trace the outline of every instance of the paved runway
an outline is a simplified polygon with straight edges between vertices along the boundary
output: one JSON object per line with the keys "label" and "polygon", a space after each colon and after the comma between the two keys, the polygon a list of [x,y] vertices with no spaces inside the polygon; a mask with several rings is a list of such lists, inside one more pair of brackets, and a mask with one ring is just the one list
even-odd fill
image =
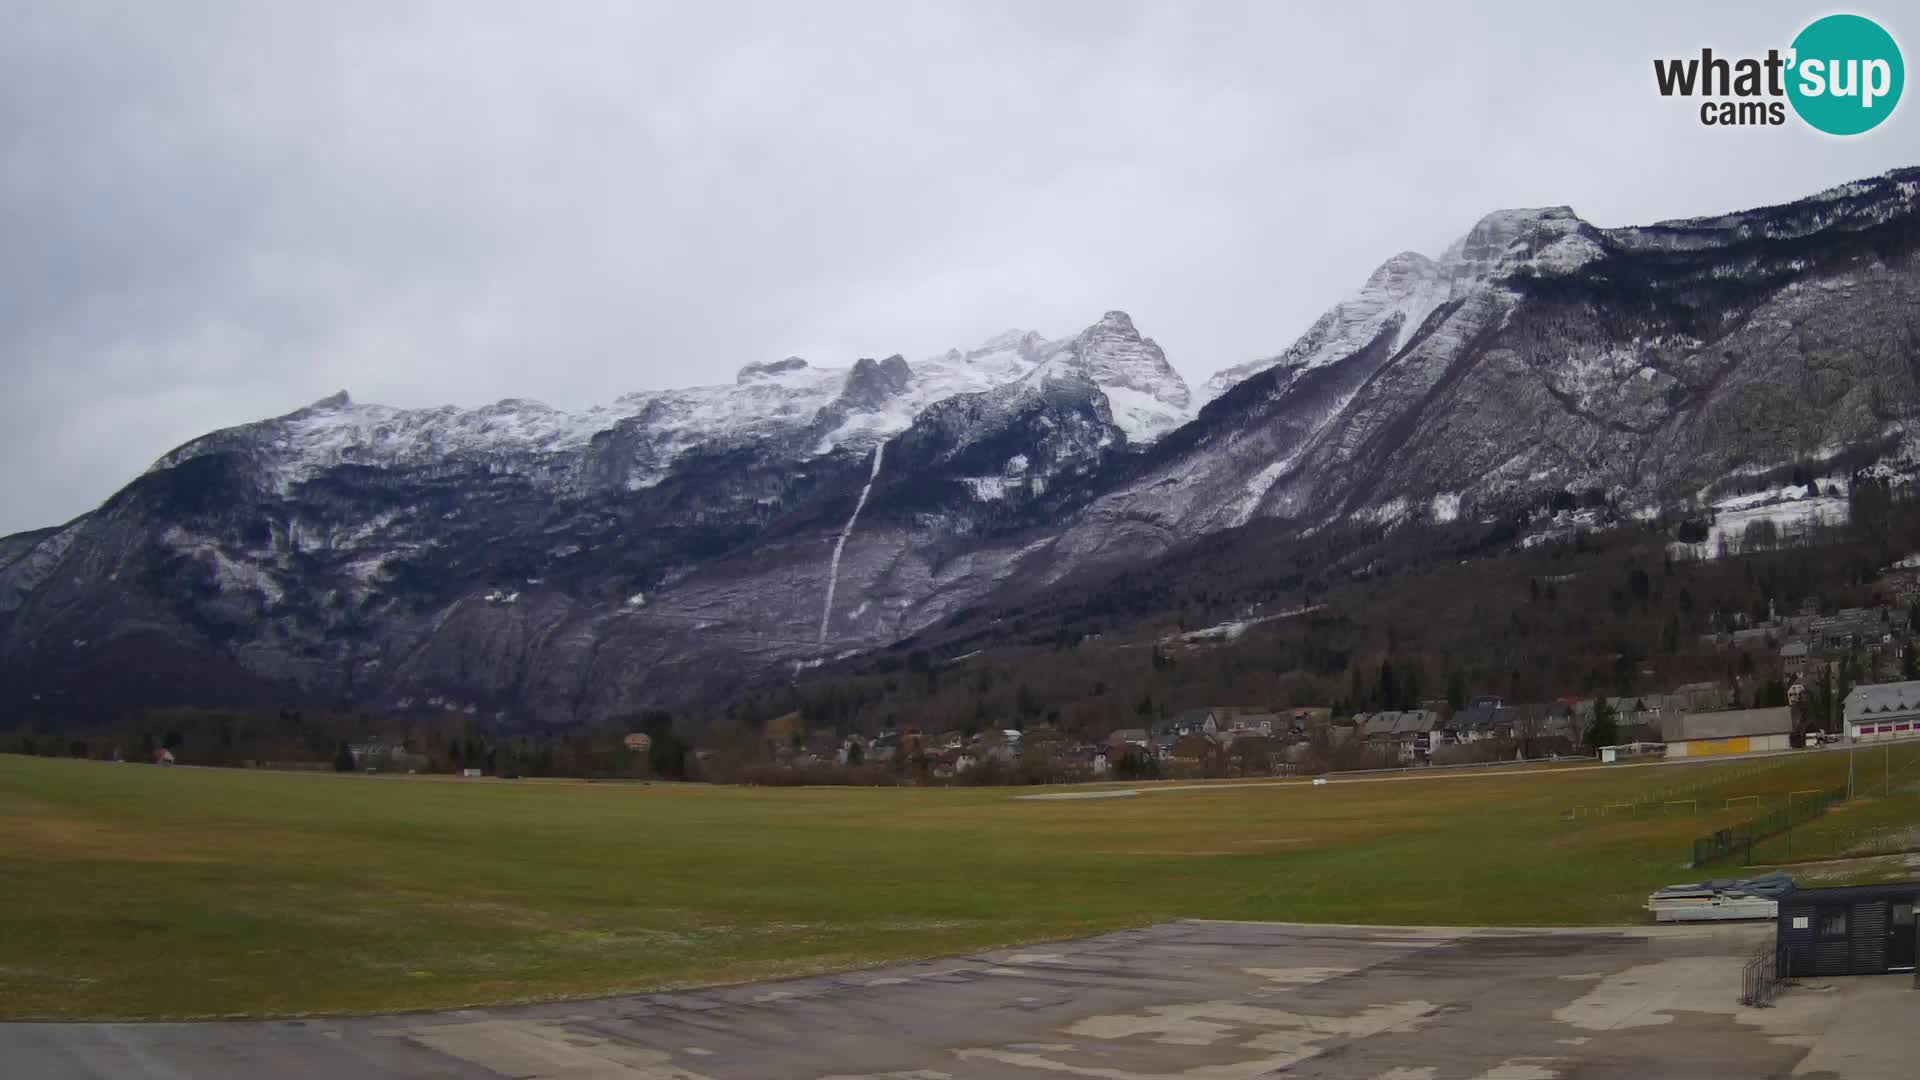
{"label": "paved runway", "polygon": [[539,1006],[354,1019],[200,1024],[0,1024],[0,1077],[10,1080],[101,1078],[304,1078],[338,1080],[438,1077],[471,1080],[948,1080],[1094,1078],[1098,1080],[1247,1080],[1281,1076],[1385,1080],[1670,1080],[1800,1075],[1848,1080],[1910,1079],[1920,1050],[1920,997],[1908,976],[1844,979],[1790,989],[1771,1010],[1737,1005],[1741,960],[1769,928],[1716,926],[1576,931],[1447,930],[1184,922],[1079,941],[786,982]]}

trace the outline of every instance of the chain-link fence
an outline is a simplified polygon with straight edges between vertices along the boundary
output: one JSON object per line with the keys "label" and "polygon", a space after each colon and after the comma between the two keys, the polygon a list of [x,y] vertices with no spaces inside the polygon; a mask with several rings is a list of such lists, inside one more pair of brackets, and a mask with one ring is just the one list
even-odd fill
{"label": "chain-link fence", "polygon": [[1692,846],[1692,866],[1701,867],[1738,858],[1744,866],[1752,864],[1755,844],[1790,830],[1796,826],[1826,813],[1828,808],[1848,798],[1844,787],[1810,791],[1805,798],[1792,798],[1777,808],[1750,820],[1696,839]]}
{"label": "chain-link fence", "polygon": [[1848,829],[1821,827],[1810,829],[1791,829],[1754,846],[1752,858],[1755,863],[1786,863],[1890,855],[1920,851],[1920,824],[1899,823]]}
{"label": "chain-link fence", "polygon": [[1699,771],[1702,775],[1685,782],[1670,784],[1651,791],[1637,793],[1628,800],[1570,806],[1561,809],[1560,818],[1567,821],[1650,815],[1693,814],[1705,809],[1722,809],[1736,800],[1755,796],[1728,796],[1723,794],[1730,785],[1755,778],[1779,769],[1794,760],[1786,757],[1771,757],[1761,761],[1737,765],[1704,764],[1685,767],[1690,771]]}

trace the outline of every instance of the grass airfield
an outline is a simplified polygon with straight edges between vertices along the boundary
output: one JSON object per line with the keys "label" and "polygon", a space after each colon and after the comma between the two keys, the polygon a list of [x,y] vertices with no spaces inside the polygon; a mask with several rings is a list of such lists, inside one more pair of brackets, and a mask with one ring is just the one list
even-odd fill
{"label": "grass airfield", "polygon": [[[803,974],[1066,937],[1181,918],[1449,925],[1586,925],[1642,922],[1645,894],[1660,885],[1739,871],[1685,869],[1692,837],[1746,818],[1797,791],[1845,783],[1846,754],[1812,753],[1727,764],[1542,770],[1300,784],[1139,785],[1137,798],[1020,800],[1035,789],[810,789],[481,781],[180,769],[0,755],[0,1018],[183,1018],[384,1012],[578,997]],[[1667,800],[1691,802],[1567,818],[1568,809]]]}

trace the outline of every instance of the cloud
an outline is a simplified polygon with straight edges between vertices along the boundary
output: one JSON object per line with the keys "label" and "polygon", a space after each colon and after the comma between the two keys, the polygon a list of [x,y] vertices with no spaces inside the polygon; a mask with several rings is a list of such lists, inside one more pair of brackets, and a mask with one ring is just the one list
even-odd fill
{"label": "cloud", "polygon": [[566,3],[115,4],[71,0],[15,5],[0,54],[0,414],[8,470],[0,531],[49,524],[88,509],[171,446],[207,430],[285,411],[344,386],[361,398],[412,406],[526,396],[579,407],[634,389],[726,379],[743,363],[797,353],[836,364],[860,355],[930,355],[1016,325],[1064,335],[1121,306],[1194,382],[1217,368],[1282,349],[1322,310],[1399,249],[1436,251],[1490,208],[1567,203],[1600,224],[1623,224],[1782,200],[1903,163],[1913,121],[1900,114],[1871,137],[1842,142],[1792,130],[1712,131],[1650,89],[1652,56],[1784,44],[1806,16],[1793,5],[1679,5],[1635,14],[1506,7],[1214,4]]}

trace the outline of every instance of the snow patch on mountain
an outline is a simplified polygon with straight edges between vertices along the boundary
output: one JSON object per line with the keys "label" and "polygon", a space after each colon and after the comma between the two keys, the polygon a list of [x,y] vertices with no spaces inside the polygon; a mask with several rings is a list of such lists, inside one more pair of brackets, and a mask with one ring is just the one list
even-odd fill
{"label": "snow patch on mountain", "polygon": [[1845,525],[1850,519],[1850,503],[1838,485],[1834,495],[1824,494],[1828,481],[1803,488],[1791,485],[1722,500],[1714,505],[1715,515],[1705,540],[1697,543],[1675,542],[1668,544],[1669,552],[1676,557],[1707,560],[1741,552],[1746,543],[1748,530],[1760,522],[1771,522],[1776,542],[1793,543],[1801,535],[1814,528]]}
{"label": "snow patch on mountain", "polygon": [[1158,639],[1161,644],[1185,643],[1192,644],[1235,641],[1244,635],[1247,630],[1258,625],[1284,619],[1294,618],[1324,610],[1325,604],[1313,604],[1300,606],[1261,616],[1249,616],[1225,622],[1190,632],[1164,635]]}
{"label": "snow patch on mountain", "polygon": [[961,477],[961,482],[967,486],[971,495],[976,501],[991,502],[1003,500],[1011,489],[1023,486],[1024,482],[1019,480],[1011,480],[1002,476]]}
{"label": "snow patch on mountain", "polygon": [[839,576],[840,566],[846,545],[867,502],[873,486],[879,475],[883,464],[885,443],[875,444],[869,478],[861,490],[851,515],[838,536],[831,556],[819,630],[820,643],[825,645]]}
{"label": "snow patch on mountain", "polygon": [[1129,443],[1135,445],[1150,443],[1186,422],[1190,417],[1184,406],[1174,406],[1162,398],[1130,387],[1116,386],[1102,388],[1108,400],[1114,424],[1127,434]]}
{"label": "snow patch on mountain", "polygon": [[1406,518],[1410,508],[1406,498],[1397,496],[1388,501],[1361,509],[1352,515],[1354,520],[1373,524],[1386,525],[1397,524]]}
{"label": "snow patch on mountain", "polygon": [[214,538],[198,535],[178,526],[169,528],[160,535],[160,542],[174,552],[191,557],[209,571],[214,585],[223,594],[254,594],[270,607],[284,599],[285,590],[267,567],[233,558]]}
{"label": "snow patch on mountain", "polygon": [[1261,468],[1247,483],[1243,494],[1231,507],[1228,521],[1234,526],[1243,525],[1253,517],[1261,502],[1277,482],[1291,470],[1299,455],[1295,453]]}

